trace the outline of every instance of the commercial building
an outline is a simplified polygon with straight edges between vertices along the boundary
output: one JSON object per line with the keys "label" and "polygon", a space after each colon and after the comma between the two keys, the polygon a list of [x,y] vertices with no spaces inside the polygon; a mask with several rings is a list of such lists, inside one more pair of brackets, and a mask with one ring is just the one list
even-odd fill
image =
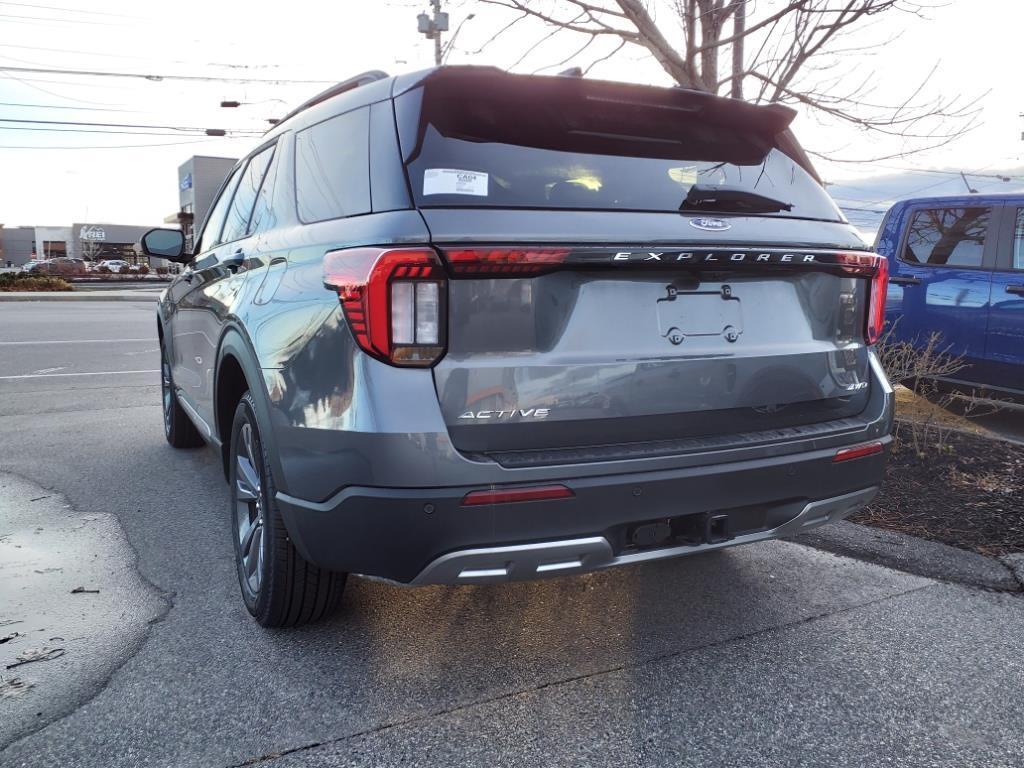
{"label": "commercial building", "polygon": [[227,175],[238,161],[233,158],[206,156],[194,156],[178,167],[179,211],[165,218],[165,223],[178,224],[185,234],[186,248],[191,252],[195,228],[202,225],[216,194]]}
{"label": "commercial building", "polygon": [[154,225],[133,225],[81,222],[66,226],[29,226],[0,228],[0,267],[18,267],[32,259],[47,259],[67,256],[93,262],[109,259],[121,259],[133,264],[146,264],[152,268],[169,265],[167,260],[143,257],[138,247],[141,237]]}
{"label": "commercial building", "polygon": [[137,249],[137,245],[145,233],[154,226],[123,225],[100,223],[73,223],[72,228],[72,237],[69,242],[68,256],[89,261],[99,261],[107,259],[121,259],[133,264],[150,263],[150,267],[159,265],[149,262]]}
{"label": "commercial building", "polygon": [[37,258],[48,259],[69,256],[68,245],[72,239],[72,227],[63,227],[38,226],[34,227],[35,235],[35,253]]}
{"label": "commercial building", "polygon": [[35,245],[35,227],[5,227],[0,224],[0,267],[18,267],[33,258]]}

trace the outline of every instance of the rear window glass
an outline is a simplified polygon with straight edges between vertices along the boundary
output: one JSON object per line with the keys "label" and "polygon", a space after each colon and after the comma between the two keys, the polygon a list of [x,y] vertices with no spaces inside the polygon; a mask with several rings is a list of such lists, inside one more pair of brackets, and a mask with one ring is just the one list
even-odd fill
{"label": "rear window glass", "polygon": [[990,209],[979,207],[952,207],[920,210],[915,212],[908,231],[902,259],[911,263],[935,266],[966,267],[982,267],[984,245],[989,226]]}
{"label": "rear window glass", "polygon": [[[402,146],[411,188],[419,207],[512,207],[647,211],[679,211],[688,197],[701,197],[699,204],[688,203],[687,211],[746,213],[842,221],[842,214],[810,173],[777,147],[774,137],[725,120],[692,113],[678,107],[588,96],[568,101],[557,98],[559,87],[541,83],[522,88],[494,88],[487,94],[449,93],[457,88],[431,90],[430,84],[400,96],[397,105]],[[716,189],[727,193],[712,201]]]}
{"label": "rear window glass", "polygon": [[300,220],[307,223],[370,212],[369,157],[368,138],[369,108],[362,108],[335,117],[296,133],[295,172],[297,207]]}

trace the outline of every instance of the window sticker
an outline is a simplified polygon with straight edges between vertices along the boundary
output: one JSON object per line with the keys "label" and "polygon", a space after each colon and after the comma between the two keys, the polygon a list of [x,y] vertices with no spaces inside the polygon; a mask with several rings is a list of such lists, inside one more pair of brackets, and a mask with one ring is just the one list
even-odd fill
{"label": "window sticker", "polygon": [[454,169],[448,169],[433,168],[424,170],[423,195],[444,194],[458,194],[478,196],[488,196],[488,173]]}

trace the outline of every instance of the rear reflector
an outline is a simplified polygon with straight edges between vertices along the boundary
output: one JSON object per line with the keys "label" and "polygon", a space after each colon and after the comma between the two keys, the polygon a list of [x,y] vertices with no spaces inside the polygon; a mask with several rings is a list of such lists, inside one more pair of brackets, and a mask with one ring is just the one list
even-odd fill
{"label": "rear reflector", "polygon": [[883,449],[882,443],[878,441],[862,445],[838,450],[833,459],[834,463],[846,461],[860,458],[881,453]]}
{"label": "rear reflector", "polygon": [[520,502],[561,499],[573,497],[574,493],[567,487],[562,485],[550,485],[525,488],[511,488],[475,491],[468,493],[461,502],[462,506],[474,506]]}

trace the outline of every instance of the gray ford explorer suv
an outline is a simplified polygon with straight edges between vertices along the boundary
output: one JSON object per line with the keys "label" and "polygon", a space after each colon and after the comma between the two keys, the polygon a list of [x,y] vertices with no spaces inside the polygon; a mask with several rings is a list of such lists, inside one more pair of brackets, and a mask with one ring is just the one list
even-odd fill
{"label": "gray ford explorer suv", "polygon": [[294,625],[320,618],[337,605],[349,572],[407,584],[469,584],[573,574],[794,534],[861,509],[878,491],[890,441],[892,394],[872,347],[882,330],[887,262],[868,251],[826,192],[789,128],[793,112],[689,91],[559,77],[520,76],[485,67],[444,67],[395,77],[373,72],[339,84],[287,115],[229,175],[192,246],[178,230],[152,229],[142,241],[146,253],[188,263],[159,303],[164,427],[175,448],[210,443],[220,451],[230,490],[231,527],[244,603],[263,626]]}

